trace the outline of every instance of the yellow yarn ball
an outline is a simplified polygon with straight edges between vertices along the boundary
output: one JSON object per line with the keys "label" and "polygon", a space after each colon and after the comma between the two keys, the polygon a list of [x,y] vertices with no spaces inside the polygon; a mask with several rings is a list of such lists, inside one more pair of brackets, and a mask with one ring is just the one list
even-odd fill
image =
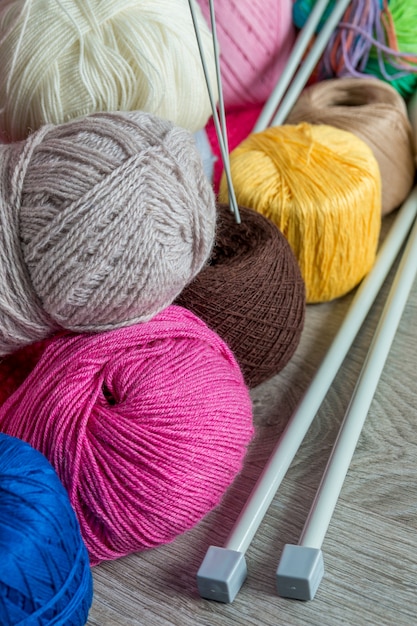
{"label": "yellow yarn ball", "polygon": [[[9,0],[0,4],[0,55],[2,66],[0,74],[0,133],[8,140],[19,140],[46,123],[59,124],[91,113],[117,111],[146,111],[195,132],[205,126],[212,112],[189,4],[183,0]],[[197,1],[193,0],[204,54],[214,92],[217,97],[214,51],[211,34]]]}
{"label": "yellow yarn ball", "polygon": [[[238,204],[255,209],[273,221],[286,237],[298,261],[306,286],[306,295],[308,303],[328,301],[343,295],[355,287],[370,270],[375,260],[381,224],[381,180],[379,166],[370,148],[361,139],[349,132],[326,125],[313,125],[302,123],[269,128],[250,135],[230,155],[231,174]],[[218,199],[225,203],[228,199],[226,179],[222,177]]]}

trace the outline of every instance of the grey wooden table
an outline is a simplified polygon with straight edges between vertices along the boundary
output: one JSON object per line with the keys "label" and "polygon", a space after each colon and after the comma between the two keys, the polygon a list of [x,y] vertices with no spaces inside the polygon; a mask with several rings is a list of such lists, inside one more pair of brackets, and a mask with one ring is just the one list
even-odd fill
{"label": "grey wooden table", "polygon": [[[88,626],[227,626],[232,625],[313,626],[417,626],[417,286],[415,282],[388,358],[323,545],[325,574],[315,598],[308,602],[279,598],[275,590],[275,571],[285,543],[297,543],[342,419],[346,410],[393,277],[394,267],[324,401],[247,553],[248,578],[232,604],[224,604],[200,598],[196,585],[196,573],[209,545],[222,546],[289,418],[310,382],[348,310],[353,293],[329,303],[308,306],[305,328],[296,353],[281,373],[252,391],[257,433],[248,453],[243,471],[228,491],[221,505],[192,530],[166,546],[93,567],[95,591]],[[389,216],[385,220],[384,231],[391,224]]]}

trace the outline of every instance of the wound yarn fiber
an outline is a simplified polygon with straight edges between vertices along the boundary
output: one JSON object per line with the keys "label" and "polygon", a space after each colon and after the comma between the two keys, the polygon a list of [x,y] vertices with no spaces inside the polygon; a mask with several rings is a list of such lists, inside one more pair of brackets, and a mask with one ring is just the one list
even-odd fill
{"label": "wound yarn fiber", "polygon": [[247,385],[251,388],[269,379],[282,370],[295,352],[300,339],[305,317],[305,287],[297,261],[286,239],[273,222],[254,210],[240,206],[241,223],[237,224],[228,205],[218,205],[218,222],[215,245],[209,263],[182,292],[175,302],[193,311],[223,338],[232,350],[243,372]]}
{"label": "wound yarn fiber", "polygon": [[[46,123],[58,124],[96,112],[143,110],[152,113],[194,132],[204,127],[212,112],[189,5],[183,0],[25,0],[11,0],[0,4],[0,57],[3,63],[0,78],[0,128],[8,140],[20,140]],[[206,63],[214,93],[217,99],[214,54],[211,33],[196,1],[194,6]]]}
{"label": "wound yarn fiber", "polygon": [[[244,107],[258,103],[263,104],[269,97],[283,71],[295,41],[296,33],[292,18],[292,0],[216,0],[215,5],[216,30],[220,53],[220,68],[222,79],[222,88],[225,107]],[[197,0],[207,23],[210,24],[210,0]]]}
{"label": "wound yarn fiber", "polygon": [[[368,272],[374,263],[381,224],[381,183],[379,167],[370,147],[352,133],[326,125],[300,124],[269,128],[259,133],[253,133],[230,154],[231,172],[238,204],[253,208],[272,220],[286,237],[298,261],[306,287],[306,299],[308,303],[327,301],[343,295],[357,285]],[[223,202],[227,200],[227,185],[223,176],[218,199]]]}
{"label": "wound yarn fiber", "polygon": [[250,397],[237,361],[223,340],[192,312],[172,304],[146,323],[95,334],[57,336],[51,339],[32,372],[0,408],[0,431],[24,439],[49,459],[67,490],[80,524],[82,536],[87,547],[92,565],[137,551],[165,544],[192,527],[218,504],[240,470],[253,432],[252,407]]}
{"label": "wound yarn fiber", "polygon": [[171,303],[189,281],[198,273],[209,257],[214,238],[216,214],[215,199],[192,134],[186,130],[145,112],[99,113],[56,126],[46,125],[23,141],[0,146],[0,354],[11,352],[28,343],[39,340],[62,328],[79,332],[100,331],[147,320]]}
{"label": "wound yarn fiber", "polygon": [[286,119],[286,124],[297,124],[301,122],[330,125],[351,132],[360,138],[371,148],[380,168],[382,187],[382,215],[386,215],[398,207],[407,197],[413,185],[415,172],[413,138],[411,125],[407,115],[407,108],[404,100],[391,85],[375,78],[338,78],[318,82],[309,86],[303,91]]}
{"label": "wound yarn fiber", "polygon": [[16,438],[0,433],[0,623],[5,626],[85,626],[92,602],[93,584],[87,551],[81,536],[78,521],[69,501],[67,493],[52,466],[42,454],[26,443]]}

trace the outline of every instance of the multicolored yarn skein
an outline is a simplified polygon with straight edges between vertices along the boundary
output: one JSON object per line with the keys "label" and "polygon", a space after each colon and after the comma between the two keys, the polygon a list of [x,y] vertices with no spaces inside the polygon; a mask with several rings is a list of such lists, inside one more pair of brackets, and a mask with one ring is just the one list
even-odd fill
{"label": "multicolored yarn skein", "polygon": [[93,583],[87,551],[81,537],[79,525],[65,490],[52,466],[43,455],[22,440],[0,433],[0,623],[4,626],[32,625],[83,626],[87,621],[93,593]]}
{"label": "multicolored yarn skein", "polygon": [[[292,18],[292,0],[215,0],[215,9],[216,29],[220,52],[220,67],[224,102],[226,109],[233,107],[246,107],[255,103],[263,103],[267,100],[281,75],[295,41],[296,31]],[[197,0],[207,23],[210,24],[210,7],[209,0]]]}
{"label": "multicolored yarn skein", "polygon": [[209,263],[181,293],[176,302],[192,311],[202,319],[226,341],[239,362],[247,384],[251,388],[271,378],[285,367],[297,348],[304,324],[305,306],[305,287],[297,261],[286,239],[273,222],[254,210],[240,206],[241,224],[237,224],[227,205],[218,205],[219,214],[215,246]]}
{"label": "multicolored yarn skein", "polygon": [[[212,112],[189,6],[185,0],[149,0],[145,3],[134,0],[74,0],[67,2],[52,0],[9,0],[0,4],[0,57],[3,61],[0,76],[0,130],[8,141],[20,140],[46,123],[58,124],[96,112],[143,110],[157,115],[193,132],[203,128]],[[206,64],[216,98],[215,62],[211,33],[196,1],[193,0]]]}
{"label": "multicolored yarn skein", "polygon": [[318,82],[309,86],[303,91],[286,119],[286,124],[297,124],[301,122],[330,125],[351,132],[363,140],[371,149],[380,167],[382,186],[382,215],[386,215],[398,207],[406,199],[413,185],[415,171],[413,137],[411,125],[407,113],[407,108],[404,100],[394,88],[386,82],[373,78],[337,78]]}
{"label": "multicolored yarn skein", "polygon": [[213,191],[204,171],[200,155],[190,132],[145,112],[97,114],[56,126],[46,125],[21,142],[0,146],[0,355],[9,353],[24,345],[41,339],[63,328],[79,332],[103,330],[147,320],[170,304],[207,261],[214,241],[216,210]]}
{"label": "multicolored yarn skein", "polygon": [[[326,125],[301,124],[285,125],[249,135],[230,155],[231,171],[238,203],[255,209],[273,221],[286,237],[298,261],[306,287],[306,300],[311,303],[331,300],[345,294],[358,284],[371,268],[375,259],[381,223],[381,178],[378,164],[369,146],[352,133]],[[223,175],[218,200],[225,202],[228,196],[226,181]]]}
{"label": "multicolored yarn skein", "polygon": [[235,357],[224,341],[194,314],[179,306],[171,305],[147,322],[102,333],[57,336],[49,340],[32,372],[0,408],[0,431],[26,441],[45,455],[53,465],[66,489],[79,521],[82,535],[92,564],[167,543],[193,526],[218,504],[240,470],[253,433],[251,399]]}
{"label": "multicolored yarn skein", "polygon": [[[336,77],[365,77],[371,75],[388,82],[403,96],[408,96],[413,92],[417,85],[417,3],[400,0],[383,1],[379,0],[351,0],[342,19],[326,47],[318,64],[317,71],[318,80]],[[293,18],[296,25],[302,28],[314,4],[314,0],[295,0],[293,8]],[[334,6],[336,0],[332,0],[323,15],[319,29]]]}

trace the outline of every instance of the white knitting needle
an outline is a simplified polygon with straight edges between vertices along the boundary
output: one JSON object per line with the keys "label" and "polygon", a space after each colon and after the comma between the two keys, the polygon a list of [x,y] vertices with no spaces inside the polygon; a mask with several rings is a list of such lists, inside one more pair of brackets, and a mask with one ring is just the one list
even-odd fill
{"label": "white knitting needle", "polygon": [[216,73],[219,97],[219,106],[221,117],[221,123],[219,120],[215,99],[211,85],[207,66],[206,62],[193,0],[189,0],[189,5],[204,73],[211,106],[215,128],[220,150],[228,188],[229,197],[229,201],[237,223],[241,223],[240,214],[236,198],[231,175],[228,145],[225,116],[223,95],[220,72],[219,54],[214,11],[213,0],[209,0],[213,43]]}
{"label": "white knitting needle", "polygon": [[417,219],[416,219],[402,257],[368,353],[364,363],[348,408],[301,535],[298,545],[287,544],[284,548],[276,576],[277,591],[281,596],[304,600],[311,600],[316,592],[324,573],[323,557],[321,547],[335,508],[379,381],[411,289],[417,274]]}
{"label": "white knitting needle", "polygon": [[265,104],[257,121],[252,132],[259,132],[265,129],[269,124],[275,112],[277,107],[283,96],[295,73],[311,39],[312,38],[330,0],[317,0],[312,8],[308,18],[298,35],[284,69],[273,91]]}
{"label": "white knitting needle", "polygon": [[[317,36],[306,58],[301,65],[299,70],[281,101],[274,116],[268,125],[272,126],[277,126],[283,124],[312,73],[316,64],[329,41],[335,29],[339,23],[350,1],[351,0],[337,0],[333,9]],[[257,130],[263,130],[264,125],[266,120],[263,119],[261,124],[256,125]],[[277,87],[279,97],[282,88]],[[287,84],[289,83],[288,78],[286,78]]]}
{"label": "white knitting needle", "polygon": [[362,282],[357,291],[346,316],[324,359],[318,369],[313,380],[288,423],[265,467],[243,508],[223,548],[214,546],[210,546],[197,573],[197,584],[199,592],[202,597],[223,602],[232,602],[245,580],[247,573],[245,554],[273,498],[301,444],[327,392],[354,340],[394,261],[409,231],[417,213],[417,186],[401,207],[394,222],[379,251],[372,270]]}
{"label": "white knitting needle", "polygon": [[333,10],[326,21],[313,44],[309,53],[280,104],[275,115],[272,120],[270,125],[275,126],[283,123],[290,112],[305,85],[321,55],[329,41],[335,29],[343,16],[346,9],[349,4],[350,0],[337,0]]}

